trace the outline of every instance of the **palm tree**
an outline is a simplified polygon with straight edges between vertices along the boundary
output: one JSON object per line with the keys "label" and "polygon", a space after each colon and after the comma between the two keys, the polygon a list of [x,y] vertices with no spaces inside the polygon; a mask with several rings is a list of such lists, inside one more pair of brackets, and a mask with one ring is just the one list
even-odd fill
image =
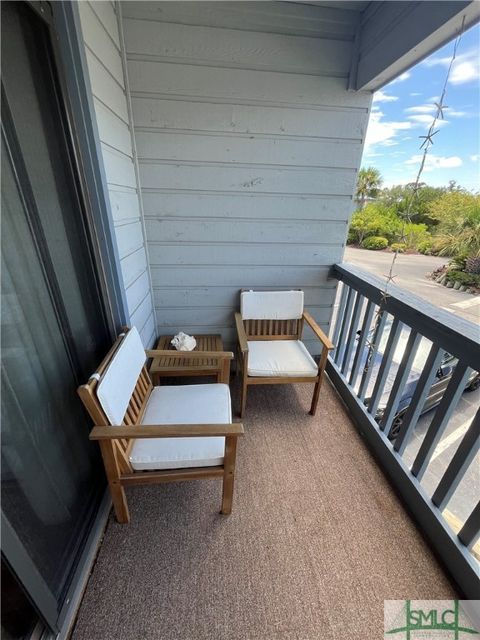
{"label": "palm tree", "polygon": [[367,198],[375,197],[378,193],[383,181],[382,177],[378,169],[371,167],[366,168],[361,168],[358,175],[356,198],[362,210],[365,206]]}

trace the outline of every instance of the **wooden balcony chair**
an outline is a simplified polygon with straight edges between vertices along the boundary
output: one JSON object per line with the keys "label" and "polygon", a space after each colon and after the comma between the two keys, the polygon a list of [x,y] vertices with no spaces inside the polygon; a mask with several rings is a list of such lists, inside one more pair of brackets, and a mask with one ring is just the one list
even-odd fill
{"label": "wooden balcony chair", "polygon": [[[334,348],[332,343],[308,312],[304,310],[304,291],[241,291],[241,312],[235,314],[238,341],[239,361],[242,373],[241,407],[240,416],[244,416],[246,407],[247,389],[249,385],[266,384],[310,383],[315,385],[310,411],[310,415],[315,415],[322,379],[329,350]],[[303,328],[305,322],[309,325],[315,335],[321,341],[322,349],[319,364],[316,363],[301,340]]]}
{"label": "wooden balcony chair", "polygon": [[[152,385],[145,364],[147,358],[166,355],[163,351],[145,351],[137,330],[134,326],[121,334],[99,367],[86,384],[79,387],[78,392],[95,425],[89,438],[99,442],[117,520],[121,523],[128,523],[130,518],[124,487],[128,486],[213,478],[223,478],[222,514],[230,514],[232,507],[237,439],[243,432],[242,424],[232,424],[231,400],[228,384],[223,383],[157,387]],[[178,352],[177,357],[209,357],[207,352]],[[226,352],[215,352],[215,358],[232,359],[234,354]]]}

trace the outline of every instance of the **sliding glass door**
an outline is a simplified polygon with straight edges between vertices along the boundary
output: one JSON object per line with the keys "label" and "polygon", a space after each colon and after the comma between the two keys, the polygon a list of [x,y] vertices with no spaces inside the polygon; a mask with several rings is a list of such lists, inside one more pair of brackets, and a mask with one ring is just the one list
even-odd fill
{"label": "sliding glass door", "polygon": [[[86,380],[107,349],[111,338],[92,249],[93,245],[83,208],[57,79],[45,24],[27,4],[2,2],[2,192],[1,335],[2,360],[1,381],[2,442],[1,446],[3,563],[8,574],[23,591],[29,606],[54,629],[105,486],[97,449],[88,440],[89,423],[76,394],[76,386]],[[25,637],[25,630],[15,628],[15,615],[1,625],[7,638]]]}

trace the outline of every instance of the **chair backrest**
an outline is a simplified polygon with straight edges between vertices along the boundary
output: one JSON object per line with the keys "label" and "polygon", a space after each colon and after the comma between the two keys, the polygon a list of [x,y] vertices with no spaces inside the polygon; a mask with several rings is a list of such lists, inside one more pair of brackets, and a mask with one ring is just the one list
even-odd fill
{"label": "chair backrest", "polygon": [[121,334],[97,369],[86,384],[79,387],[78,392],[95,424],[130,425],[137,424],[142,415],[152,388],[151,382],[145,365],[146,355],[137,328],[133,327]]}
{"label": "chair backrest", "polygon": [[297,339],[301,333],[304,302],[304,292],[297,290],[288,291],[241,291],[241,313],[247,337],[252,338],[256,337],[268,339],[269,336],[275,336],[284,339]]}
{"label": "chair backrest", "polygon": [[141,371],[146,359],[145,351],[136,327],[132,327],[124,337],[101,378],[97,387],[97,396],[104,412],[112,425],[121,425]]}

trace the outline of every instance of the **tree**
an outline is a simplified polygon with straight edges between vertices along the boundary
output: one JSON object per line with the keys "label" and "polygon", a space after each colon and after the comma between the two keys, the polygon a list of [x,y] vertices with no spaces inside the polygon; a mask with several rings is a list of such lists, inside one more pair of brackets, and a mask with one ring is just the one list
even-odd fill
{"label": "tree", "polygon": [[454,180],[449,180],[448,188],[447,188],[449,192],[455,191],[465,191],[464,188],[457,184],[458,183]]}
{"label": "tree", "polygon": [[443,195],[447,190],[443,187],[433,187],[421,182],[414,197],[413,192],[414,184],[410,183],[406,185],[397,185],[387,189],[383,189],[378,200],[388,207],[393,207],[401,219],[406,217],[408,211],[410,221],[417,223],[424,223],[430,228],[435,227],[438,221],[430,216],[429,208],[429,204]]}
{"label": "tree", "polygon": [[373,167],[369,167],[367,168],[361,168],[358,175],[356,196],[357,200],[360,204],[362,210],[365,206],[367,198],[372,198],[377,196],[383,181],[379,170]]}

